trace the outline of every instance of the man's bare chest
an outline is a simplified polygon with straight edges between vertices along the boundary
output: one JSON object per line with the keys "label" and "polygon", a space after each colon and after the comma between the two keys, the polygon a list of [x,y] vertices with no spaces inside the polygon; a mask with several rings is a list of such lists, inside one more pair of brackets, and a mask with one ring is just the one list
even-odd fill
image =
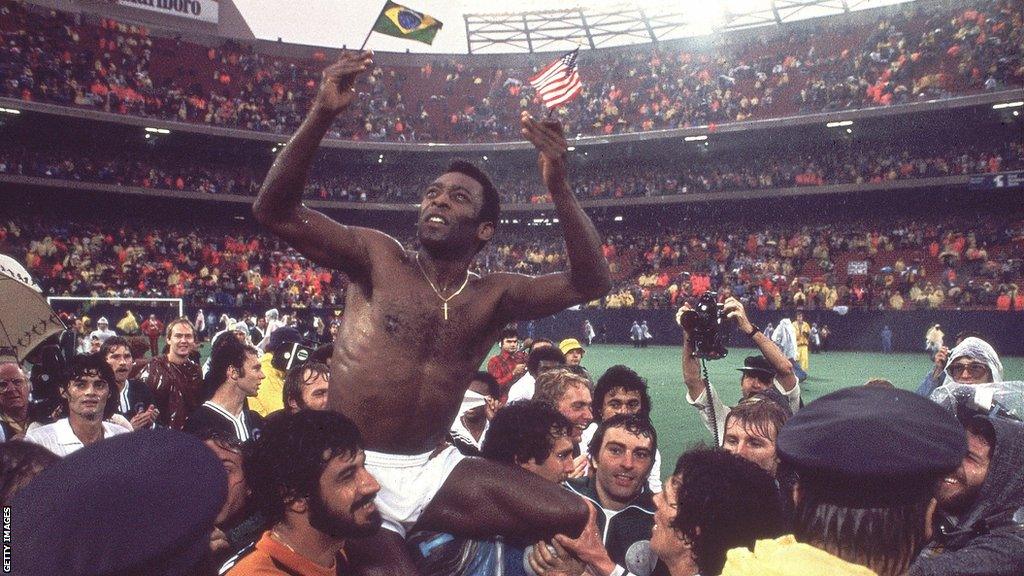
{"label": "man's bare chest", "polygon": [[400,346],[409,355],[423,357],[456,359],[461,358],[468,360],[486,351],[493,338],[496,302],[483,290],[476,286],[468,287],[461,293],[447,300],[440,298],[421,282],[407,282],[376,290],[369,299],[360,293],[351,294],[351,311],[359,316],[348,320],[357,322],[358,333],[387,347]]}

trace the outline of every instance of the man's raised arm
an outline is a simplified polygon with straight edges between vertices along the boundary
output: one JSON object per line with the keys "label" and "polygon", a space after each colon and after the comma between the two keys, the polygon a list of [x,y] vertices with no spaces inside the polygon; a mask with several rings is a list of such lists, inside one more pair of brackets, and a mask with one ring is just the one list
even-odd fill
{"label": "man's raised arm", "polygon": [[682,313],[692,310],[690,306],[684,303],[677,313],[677,321],[683,328],[682,361],[682,370],[684,383],[688,391],[688,400],[698,400],[705,390],[705,383],[701,371],[700,361],[693,355],[693,346],[690,331],[681,320]]}
{"label": "man's raised arm", "polygon": [[538,122],[524,111],[521,120],[521,133],[539,150],[539,163],[542,179],[552,197],[564,235],[569,271],[536,277],[518,277],[510,283],[503,309],[514,318],[533,318],[547,316],[574,305],[588,302],[606,295],[611,288],[610,271],[602,252],[600,238],[592,222],[579,205],[568,184],[566,164],[567,144],[559,122]]}
{"label": "man's raised arm", "polygon": [[753,325],[747,317],[743,304],[734,298],[729,298],[724,302],[723,311],[727,317],[735,321],[740,332],[748,336],[758,348],[763,356],[768,360],[775,370],[775,378],[786,394],[790,393],[798,383],[798,379],[789,360],[776,343],[763,334],[761,330]]}
{"label": "man's raised arm", "polygon": [[372,54],[368,52],[344,52],[336,62],[324,70],[318,92],[304,121],[274,162],[263,184],[253,208],[254,215],[258,221],[316,263],[356,275],[369,270],[369,253],[367,243],[372,242],[375,235],[368,230],[342,225],[322,213],[305,207],[301,201],[309,169],[320,143],[337,115],[349,106],[355,96],[354,85],[358,75],[372,67]]}

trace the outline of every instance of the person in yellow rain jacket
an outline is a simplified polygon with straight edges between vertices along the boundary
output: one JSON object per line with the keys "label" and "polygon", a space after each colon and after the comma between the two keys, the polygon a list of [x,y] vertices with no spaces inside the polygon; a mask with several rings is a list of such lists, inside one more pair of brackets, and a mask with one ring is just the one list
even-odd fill
{"label": "person in yellow rain jacket", "polygon": [[248,398],[249,409],[264,417],[271,413],[284,408],[283,393],[286,372],[274,366],[273,361],[274,355],[280,349],[293,343],[302,343],[302,336],[297,329],[290,327],[279,327],[270,334],[269,341],[265,351],[260,360],[265,379],[261,383],[256,397]]}

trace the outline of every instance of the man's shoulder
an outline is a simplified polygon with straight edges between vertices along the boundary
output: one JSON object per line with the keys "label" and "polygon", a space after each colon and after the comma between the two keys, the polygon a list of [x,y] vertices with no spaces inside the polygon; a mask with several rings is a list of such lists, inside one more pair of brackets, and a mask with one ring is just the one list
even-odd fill
{"label": "man's shoulder", "polygon": [[267,418],[246,406],[243,408],[243,412],[247,421],[251,428],[261,428],[265,425]]}
{"label": "man's shoulder", "polygon": [[219,412],[210,407],[204,403],[190,413],[184,425],[184,431],[189,432],[197,432],[204,429],[213,429],[234,434],[234,426],[228,419]]}
{"label": "man's shoulder", "polygon": [[237,552],[223,563],[218,571],[218,576],[230,575],[235,576],[255,574],[278,574],[281,572],[266,571],[271,565],[272,558],[262,550],[257,550],[256,542],[252,542]]}
{"label": "man's shoulder", "polygon": [[66,418],[51,423],[28,428],[24,435],[25,440],[33,441],[37,441],[49,439],[55,439],[58,435],[63,423],[67,422]]}
{"label": "man's shoulder", "polygon": [[152,399],[152,393],[141,377],[130,378],[125,382],[128,389],[128,394],[130,399],[135,398],[148,399]]}
{"label": "man's shoulder", "polygon": [[108,421],[103,421],[102,424],[106,437],[130,432],[132,431],[130,427],[126,428],[124,425]]}
{"label": "man's shoulder", "polygon": [[596,490],[595,485],[587,475],[579,478],[570,478],[564,482],[564,486],[571,491],[579,495],[594,501],[600,507]]}
{"label": "man's shoulder", "polygon": [[162,354],[153,357],[148,360],[144,365],[144,369],[151,369],[157,367],[166,367],[169,363],[166,355]]}

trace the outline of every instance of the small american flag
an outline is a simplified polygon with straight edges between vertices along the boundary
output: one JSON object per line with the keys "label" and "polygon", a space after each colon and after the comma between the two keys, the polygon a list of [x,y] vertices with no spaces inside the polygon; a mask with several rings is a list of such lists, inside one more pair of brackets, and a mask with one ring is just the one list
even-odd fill
{"label": "small american flag", "polygon": [[541,98],[546,107],[550,109],[570,101],[581,93],[582,87],[576,63],[579,49],[577,49],[554,61],[529,79],[529,83],[533,86]]}

